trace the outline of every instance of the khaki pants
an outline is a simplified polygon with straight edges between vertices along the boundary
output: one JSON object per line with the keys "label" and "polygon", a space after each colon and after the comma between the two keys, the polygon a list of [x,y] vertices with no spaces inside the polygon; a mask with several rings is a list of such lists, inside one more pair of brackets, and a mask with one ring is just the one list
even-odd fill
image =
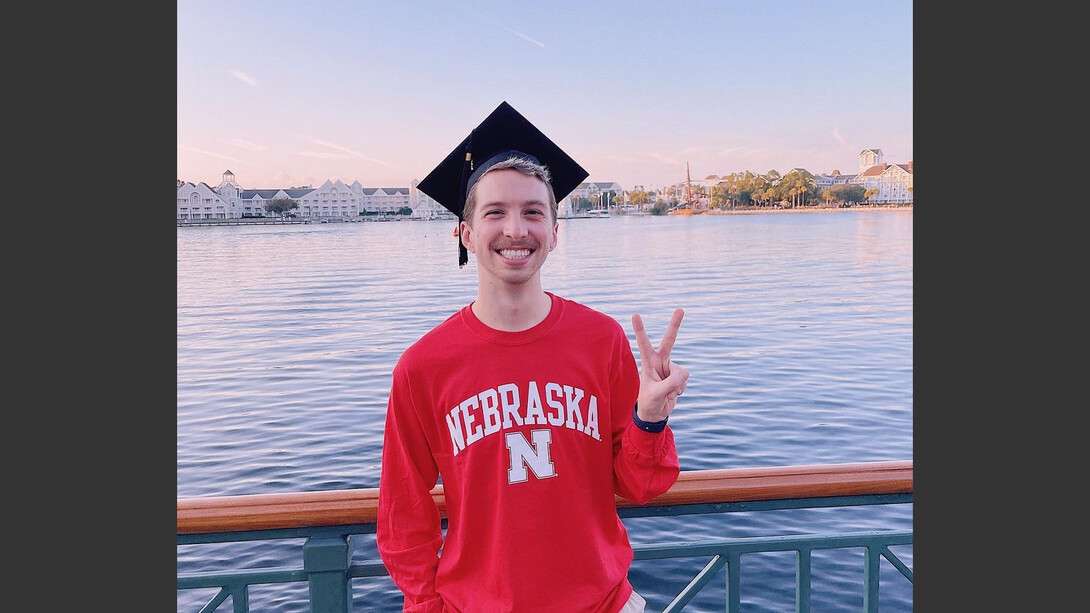
{"label": "khaki pants", "polygon": [[634,590],[633,590],[628,600],[623,608],[617,613],[644,613],[646,603],[645,599]]}

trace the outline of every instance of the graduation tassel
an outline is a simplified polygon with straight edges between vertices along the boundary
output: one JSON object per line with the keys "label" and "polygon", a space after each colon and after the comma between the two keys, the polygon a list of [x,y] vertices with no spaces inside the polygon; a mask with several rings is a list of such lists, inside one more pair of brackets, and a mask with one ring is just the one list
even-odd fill
{"label": "graduation tassel", "polygon": [[473,163],[471,150],[473,133],[472,130],[468,139],[459,191],[460,195],[459,201],[461,205],[461,211],[458,216],[459,222],[459,226],[455,233],[458,238],[458,263],[459,269],[468,263],[468,252],[460,237],[460,225],[464,215],[464,207],[467,195],[466,186],[467,180],[473,169]]}

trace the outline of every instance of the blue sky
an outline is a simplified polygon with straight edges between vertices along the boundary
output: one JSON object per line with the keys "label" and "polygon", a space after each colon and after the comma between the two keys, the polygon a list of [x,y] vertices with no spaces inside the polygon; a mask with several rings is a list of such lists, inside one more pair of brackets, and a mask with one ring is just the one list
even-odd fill
{"label": "blue sky", "polygon": [[179,0],[177,25],[178,179],[217,185],[228,168],[244,188],[278,188],[340,179],[370,187],[405,187],[423,177],[504,99],[590,171],[589,181],[616,181],[624,187],[660,187],[685,180],[687,162],[694,179],[749,170],[761,173],[801,167],[813,173],[855,173],[861,149],[880,148],[889,164],[913,160],[913,9],[911,1],[568,1],[325,1]]}

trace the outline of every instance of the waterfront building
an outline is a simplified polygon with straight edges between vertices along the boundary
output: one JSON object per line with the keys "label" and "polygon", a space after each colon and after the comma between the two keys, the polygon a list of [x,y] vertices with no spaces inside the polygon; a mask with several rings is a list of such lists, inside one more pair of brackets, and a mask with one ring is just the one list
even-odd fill
{"label": "waterfront building", "polygon": [[865,149],[860,152],[858,162],[858,175],[863,173],[868,169],[880,165],[884,163],[884,155],[881,149]]}
{"label": "waterfront building", "polygon": [[819,193],[824,190],[832,187],[836,185],[842,185],[850,183],[857,175],[855,174],[843,174],[838,170],[834,169],[831,174],[827,175],[821,174],[817,175],[813,175],[817,183]]}
{"label": "waterfront building", "polygon": [[620,184],[615,182],[583,182],[578,185],[568,197],[575,199],[581,197],[598,204],[602,199],[602,195],[611,191],[618,197],[613,204],[618,205],[622,203],[624,191]]}
{"label": "waterfront building", "polygon": [[241,217],[241,210],[236,208],[234,204],[221,197],[219,193],[204,182],[195,184],[185,181],[179,181],[177,201],[177,219],[182,220],[211,219],[232,219]]}
{"label": "waterfront building", "polygon": [[843,175],[836,169],[829,175],[814,175],[819,191],[839,184],[857,184],[866,189],[877,189],[877,193],[869,199],[869,202],[880,204],[913,204],[913,161],[902,164],[889,164],[885,162],[883,152],[879,149],[863,149],[859,155],[859,173]]}
{"label": "waterfront building", "polygon": [[410,185],[409,192],[409,206],[413,209],[412,217],[415,219],[442,219],[457,220],[456,216],[425,193],[419,190],[417,186],[421,181],[414,178]]}
{"label": "waterfront building", "polygon": [[906,164],[888,164],[884,163],[869,168],[858,176],[852,182],[860,183],[866,189],[876,189],[879,191],[868,201],[883,204],[909,204],[913,202],[912,184],[913,174],[911,160]]}
{"label": "waterfront building", "polygon": [[249,217],[261,217],[267,215],[265,205],[277,199],[292,199],[300,205],[295,215],[306,217],[357,217],[361,208],[359,195],[341,181],[327,181],[317,190],[309,186],[268,189],[244,189],[238,184],[232,171],[228,170],[223,174],[221,183],[213,188],[203,182],[196,184],[186,181],[179,181],[177,200],[177,220],[234,219]]}
{"label": "waterfront building", "polygon": [[[361,208],[360,196],[339,179],[335,182],[327,180],[317,190],[308,187],[280,190],[273,195],[272,199],[287,197],[297,202],[299,206],[295,212],[297,216],[308,218],[336,217],[341,218],[356,218]],[[264,204],[271,201],[264,194],[275,190],[247,190],[242,193],[242,199],[253,201],[252,216],[261,216],[265,214]]]}
{"label": "waterfront building", "polygon": [[406,207],[411,208],[409,188],[402,187],[364,188],[357,182],[352,184],[361,196],[361,210],[373,214],[393,214]]}
{"label": "waterfront building", "polygon": [[405,207],[410,207],[410,189],[402,187],[364,188],[358,180],[347,186],[342,180],[327,180],[317,188],[308,186],[268,189],[244,189],[238,184],[232,171],[227,170],[223,175],[221,183],[214,188],[203,182],[195,184],[187,181],[178,180],[177,220],[230,219],[267,216],[265,206],[274,200],[285,198],[296,202],[299,208],[294,211],[295,216],[317,220],[333,218],[356,220],[361,214],[393,214]]}

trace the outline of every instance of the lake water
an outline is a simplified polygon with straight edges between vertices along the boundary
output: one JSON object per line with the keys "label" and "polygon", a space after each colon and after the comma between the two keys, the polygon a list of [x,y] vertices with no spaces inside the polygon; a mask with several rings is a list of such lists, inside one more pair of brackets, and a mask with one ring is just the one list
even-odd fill
{"label": "lake water", "polygon": [[[909,460],[913,457],[913,212],[857,210],[828,212],[708,216],[637,216],[560,220],[558,243],[542,270],[544,288],[612,315],[624,326],[636,351],[629,315],[639,312],[656,344],[674,307],[687,311],[672,356],[692,373],[686,392],[671,418],[682,470]],[[393,365],[410,342],[475,298],[476,260],[459,270],[452,220],[402,222],[177,228],[177,488],[178,498],[378,487],[386,402]],[[625,520],[634,545],[752,536],[912,528],[912,504],[860,508],[800,510]],[[301,539],[277,542],[178,546],[178,572],[299,565]],[[821,612],[860,611],[862,606],[863,550],[814,552],[812,608]],[[793,611],[794,554],[756,554],[742,558],[742,611]],[[661,611],[707,561],[636,561],[629,576],[651,611]],[[354,610],[400,612],[401,595],[389,578],[353,580]],[[251,611],[308,611],[307,587],[302,584],[251,588]],[[883,561],[880,607],[883,612],[912,611],[912,585]],[[725,574],[706,587],[685,612],[724,611]],[[213,593],[187,590],[178,594],[178,612],[196,612]],[[353,560],[378,561],[373,536],[353,538]],[[912,547],[892,549],[912,568]]]}

